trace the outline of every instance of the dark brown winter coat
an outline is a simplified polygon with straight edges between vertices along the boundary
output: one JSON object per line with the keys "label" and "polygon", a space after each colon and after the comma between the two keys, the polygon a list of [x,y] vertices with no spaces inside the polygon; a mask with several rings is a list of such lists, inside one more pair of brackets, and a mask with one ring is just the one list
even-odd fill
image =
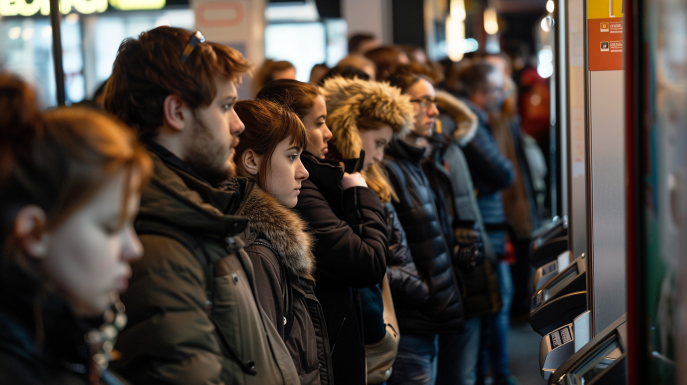
{"label": "dark brown winter coat", "polygon": [[284,340],[298,372],[302,385],[311,384],[333,384],[333,376],[329,342],[322,308],[314,293],[314,278],[315,258],[311,251],[314,242],[304,223],[295,213],[278,203],[272,196],[257,187],[251,194],[245,206],[240,214],[249,219],[249,227],[244,238],[246,245],[244,249],[252,261],[256,279],[258,298],[261,306]]}

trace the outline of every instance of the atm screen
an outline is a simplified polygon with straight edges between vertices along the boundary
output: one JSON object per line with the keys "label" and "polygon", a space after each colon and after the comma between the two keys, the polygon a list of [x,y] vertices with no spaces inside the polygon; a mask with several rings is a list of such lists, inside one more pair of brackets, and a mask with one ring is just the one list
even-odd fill
{"label": "atm screen", "polygon": [[577,266],[572,268],[562,276],[558,278],[545,290],[544,297],[545,301],[554,296],[578,275],[578,271]]}
{"label": "atm screen", "polygon": [[572,341],[573,339],[571,331],[569,327],[565,327],[555,331],[549,334],[551,347],[552,350]]}
{"label": "atm screen", "polygon": [[585,385],[592,381],[623,354],[621,346],[617,336],[613,336],[598,349],[594,352],[578,366],[572,370],[570,378],[575,381],[566,381],[566,383],[572,383],[576,385]]}

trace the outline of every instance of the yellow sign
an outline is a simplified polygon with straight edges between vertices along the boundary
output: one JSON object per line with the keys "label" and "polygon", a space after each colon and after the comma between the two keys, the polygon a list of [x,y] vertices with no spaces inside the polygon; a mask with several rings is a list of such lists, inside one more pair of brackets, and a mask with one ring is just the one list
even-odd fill
{"label": "yellow sign", "polygon": [[613,17],[623,18],[623,0],[587,0],[587,19],[615,18]]}
{"label": "yellow sign", "polygon": [[[60,13],[65,14],[72,12],[72,8],[78,13],[83,14],[104,13],[110,5],[116,9],[124,11],[137,10],[154,10],[161,9],[166,5],[166,0],[64,0],[60,0]],[[33,16],[39,13],[47,16],[50,12],[50,0],[34,0],[30,2],[27,0],[0,0],[0,16]]]}

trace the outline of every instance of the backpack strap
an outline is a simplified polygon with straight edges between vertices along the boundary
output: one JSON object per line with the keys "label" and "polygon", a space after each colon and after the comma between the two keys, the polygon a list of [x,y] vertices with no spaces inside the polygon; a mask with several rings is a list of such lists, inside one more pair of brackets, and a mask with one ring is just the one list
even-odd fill
{"label": "backpack strap", "polygon": [[[284,342],[288,339],[293,326],[294,317],[293,310],[293,294],[291,284],[294,279],[291,272],[280,263],[280,274],[284,282],[281,290],[282,294],[282,304],[284,311]],[[277,259],[281,259],[281,255],[273,246],[270,242],[263,238],[258,238],[252,243],[266,247],[273,252]]]}
{"label": "backpack strap", "polygon": [[214,281],[213,268],[209,257],[197,239],[193,235],[165,222],[160,221],[142,220],[136,220],[134,227],[139,235],[158,235],[173,239],[180,243],[192,253],[200,263],[204,272],[206,283],[206,310],[209,319],[213,324],[220,338],[226,347],[229,353],[234,356],[237,362],[244,372],[254,375],[258,373],[257,372],[253,361],[244,361],[238,353],[225,337],[220,328],[215,321],[209,314],[213,305],[212,301],[213,297]]}
{"label": "backpack strap", "polygon": [[151,221],[152,220],[136,220],[134,227],[139,235],[158,235],[173,239],[180,243],[194,255],[201,265],[204,272],[206,284],[206,311],[209,312],[212,308],[213,290],[214,282],[212,266],[208,256],[198,240],[193,236],[187,232],[181,230],[177,227],[162,221]]}

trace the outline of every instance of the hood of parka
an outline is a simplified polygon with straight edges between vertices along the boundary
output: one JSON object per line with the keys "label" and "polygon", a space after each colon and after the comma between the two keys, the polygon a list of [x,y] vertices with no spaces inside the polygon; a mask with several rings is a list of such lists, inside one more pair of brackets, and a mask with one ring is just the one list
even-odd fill
{"label": "hood of parka", "polygon": [[475,134],[478,126],[478,118],[465,103],[449,93],[441,90],[436,90],[436,101],[439,111],[448,115],[456,122],[456,129],[452,134],[453,138],[458,141],[461,146],[471,141]]}
{"label": "hood of parka", "polygon": [[389,125],[396,137],[401,136],[408,132],[409,128],[413,121],[413,109],[409,96],[401,94],[401,90],[384,82],[371,82],[358,79],[345,79],[341,77],[334,77],[326,81],[320,89],[325,99],[328,115],[326,121],[328,126],[332,133],[331,141],[340,153],[343,159],[358,158],[362,145],[356,120],[360,116],[365,116]]}
{"label": "hood of parka", "polygon": [[308,233],[306,224],[297,214],[283,206],[274,198],[263,190],[257,187],[251,192],[240,214],[249,220],[249,229],[250,233],[265,237],[276,250],[282,253],[285,264],[294,274],[314,281],[315,258],[312,253],[313,237]]}
{"label": "hood of parka", "polygon": [[221,188],[212,187],[183,171],[166,164],[155,154],[150,153],[154,167],[154,173],[149,183],[143,190],[141,196],[141,202],[138,218],[165,221],[193,233],[201,232],[206,235],[223,237],[236,235],[242,232],[246,227],[248,220],[237,215],[245,204],[245,198],[254,187],[254,183],[251,179],[243,178],[232,178]]}

